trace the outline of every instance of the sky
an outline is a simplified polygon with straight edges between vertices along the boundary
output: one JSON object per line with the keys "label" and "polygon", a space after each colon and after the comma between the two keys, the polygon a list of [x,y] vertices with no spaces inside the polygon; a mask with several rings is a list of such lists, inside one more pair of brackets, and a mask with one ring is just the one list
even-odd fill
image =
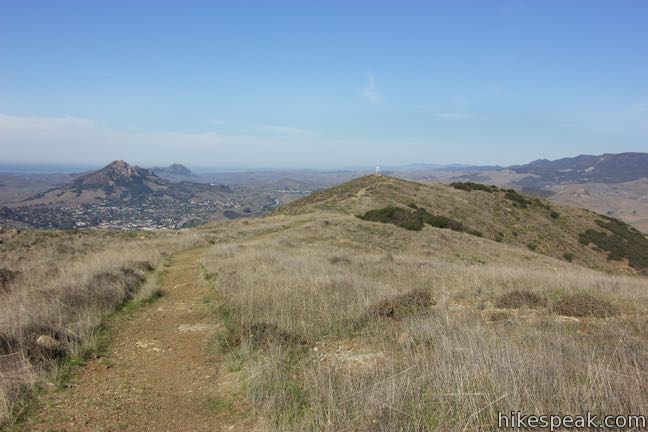
{"label": "sky", "polygon": [[505,165],[584,154],[648,150],[648,0],[627,0],[355,1],[137,1],[0,0],[0,163],[103,164],[119,158],[144,166],[183,163],[192,167],[248,168],[327,168],[418,163]]}

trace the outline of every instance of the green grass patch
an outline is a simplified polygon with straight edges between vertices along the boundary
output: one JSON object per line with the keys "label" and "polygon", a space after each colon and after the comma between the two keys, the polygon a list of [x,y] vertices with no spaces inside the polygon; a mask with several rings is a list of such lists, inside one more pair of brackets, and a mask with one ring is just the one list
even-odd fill
{"label": "green grass patch", "polygon": [[208,411],[215,415],[228,414],[232,412],[234,408],[234,403],[229,399],[224,398],[217,396],[211,396],[206,399],[204,404],[207,411]]}
{"label": "green grass patch", "polygon": [[297,424],[306,414],[312,408],[309,403],[308,393],[304,387],[303,378],[299,373],[301,364],[304,360],[303,353],[288,350],[281,352],[275,351],[272,355],[273,363],[265,368],[250,384],[249,395],[253,403],[270,407],[270,421],[280,430],[289,430],[291,425]]}

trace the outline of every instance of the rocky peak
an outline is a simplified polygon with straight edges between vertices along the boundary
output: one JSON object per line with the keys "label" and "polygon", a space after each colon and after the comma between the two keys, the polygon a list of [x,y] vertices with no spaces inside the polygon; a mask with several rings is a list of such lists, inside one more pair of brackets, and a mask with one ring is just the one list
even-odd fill
{"label": "rocky peak", "polygon": [[157,177],[148,170],[129,164],[122,160],[116,160],[99,170],[77,179],[76,183],[86,186],[103,187],[112,187],[116,185],[123,186],[135,182],[139,183],[143,180],[148,178],[157,179]]}

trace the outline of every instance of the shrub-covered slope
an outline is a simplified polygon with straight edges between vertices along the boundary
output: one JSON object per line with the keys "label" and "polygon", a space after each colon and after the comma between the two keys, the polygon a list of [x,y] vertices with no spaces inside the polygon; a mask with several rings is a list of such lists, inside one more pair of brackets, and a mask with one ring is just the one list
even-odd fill
{"label": "shrub-covered slope", "polygon": [[[614,220],[613,225],[607,217],[585,210],[557,205],[539,197],[524,195],[514,191],[471,183],[456,183],[451,185],[418,183],[385,176],[367,176],[318,192],[296,201],[280,209],[279,214],[301,214],[319,211],[331,211],[359,216],[367,220],[389,219],[387,213],[400,219],[400,224],[419,229],[432,229],[443,226],[422,223],[416,215],[424,211],[438,219],[443,218],[466,228],[458,231],[481,235],[485,239],[531,249],[536,252],[561,259],[566,259],[585,266],[610,270],[647,271],[648,263],[640,256],[648,256],[648,241],[643,234],[633,232],[632,247],[622,247],[629,240],[624,236],[628,231],[624,223]],[[615,245],[613,249],[605,246],[610,244]]]}

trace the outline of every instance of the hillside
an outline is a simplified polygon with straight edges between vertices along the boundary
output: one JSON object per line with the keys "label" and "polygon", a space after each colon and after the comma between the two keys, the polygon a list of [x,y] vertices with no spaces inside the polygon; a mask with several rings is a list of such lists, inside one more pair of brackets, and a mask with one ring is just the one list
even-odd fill
{"label": "hillside", "polygon": [[467,233],[425,226],[420,230],[409,230],[395,224],[365,221],[355,215],[393,205],[413,213],[412,201],[431,210],[453,210],[465,217],[462,221],[471,228],[488,225],[494,208],[507,207],[521,220],[529,216],[527,236],[534,228],[578,243],[579,232],[592,224],[601,230],[590,213],[554,206],[569,229],[546,227],[554,217],[531,213],[540,209],[512,207],[504,192],[468,191],[434,185],[430,187],[390,178],[365,177],[310,196],[285,207],[276,216],[200,229],[215,242],[203,260],[208,282],[213,284],[223,329],[216,339],[234,381],[245,383],[235,395],[245,394],[267,430],[479,431],[496,429],[497,412],[580,412],[585,393],[593,412],[630,412],[648,407],[643,372],[648,364],[645,318],[648,281],[642,276],[613,274],[585,268],[581,264],[604,269],[615,267],[603,256],[581,245],[576,249],[589,257],[589,264],[577,257],[573,263],[534,252],[525,245],[506,244]]}
{"label": "hillside", "polygon": [[525,165],[512,166],[508,169],[520,174],[531,174],[535,177],[525,179],[525,183],[537,185],[556,183],[622,183],[648,177],[648,153],[618,153],[620,154],[584,155],[551,161],[546,159],[537,160]]}
{"label": "hillside", "polygon": [[40,191],[67,184],[74,180],[78,175],[76,174],[32,174],[0,173],[0,205],[7,203],[23,200],[33,196]]}
{"label": "hillside", "polygon": [[555,193],[549,199],[561,204],[588,209],[603,214],[607,214],[625,221],[643,232],[648,234],[648,178],[643,178],[634,181],[621,183],[589,183],[557,185],[548,188]]}
{"label": "hillside", "polygon": [[[551,205],[541,200],[478,184],[427,185],[386,177],[363,177],[294,202],[273,215],[210,224],[180,233],[123,233],[117,238],[109,232],[8,232],[0,250],[4,279],[0,304],[7,305],[0,328],[0,371],[13,380],[0,383],[0,417],[21,410],[15,403],[47,359],[70,355],[75,365],[84,364],[71,387],[64,378],[42,377],[44,389],[61,388],[37,395],[39,405],[20,430],[45,432],[51,430],[111,430],[118,416],[121,429],[206,430],[323,431],[327,430],[426,431],[495,430],[498,412],[581,412],[584,393],[594,413],[644,412],[648,408],[646,322],[648,281],[617,256],[624,251],[611,239],[628,233],[627,226],[586,211]],[[106,314],[123,298],[139,297],[141,282],[145,301],[112,328],[110,350],[98,351],[99,320],[89,321],[64,306],[73,298],[81,313],[94,305],[98,291]],[[164,262],[159,265],[162,253],[186,248]],[[158,283],[145,270],[159,264]],[[42,336],[57,350],[42,350]],[[572,262],[560,254],[572,246]],[[642,240],[622,238],[639,249]],[[606,254],[584,243],[610,248]],[[538,241],[533,251],[526,241]]]}
{"label": "hillside", "polygon": [[449,182],[468,181],[497,185],[503,188],[512,188],[548,198],[556,203],[583,208],[599,213],[606,214],[621,219],[648,234],[648,207],[646,207],[648,174],[648,153],[618,153],[620,154],[585,155],[555,160],[540,159],[528,164],[512,166],[505,169],[490,171],[467,171],[448,173],[399,173],[400,177],[421,181]]}
{"label": "hillside", "polygon": [[[613,270],[645,271],[645,264],[638,256],[648,253],[647,237],[622,224],[625,233],[639,242],[638,249],[628,253],[639,260],[640,264],[616,257],[610,261],[606,244],[590,245],[585,236],[586,231],[593,230],[615,236],[604,226],[608,221],[607,217],[584,210],[558,205],[542,198],[519,194],[513,191],[496,188],[472,189],[461,184],[424,184],[387,177],[367,176],[300,199],[280,209],[281,214],[302,214],[322,210],[357,215],[391,206],[405,208],[412,206],[424,208],[432,214],[449,218],[463,225],[484,239],[530,249],[555,258],[566,259],[585,266]],[[622,238],[617,238],[621,244],[627,241]]]}

